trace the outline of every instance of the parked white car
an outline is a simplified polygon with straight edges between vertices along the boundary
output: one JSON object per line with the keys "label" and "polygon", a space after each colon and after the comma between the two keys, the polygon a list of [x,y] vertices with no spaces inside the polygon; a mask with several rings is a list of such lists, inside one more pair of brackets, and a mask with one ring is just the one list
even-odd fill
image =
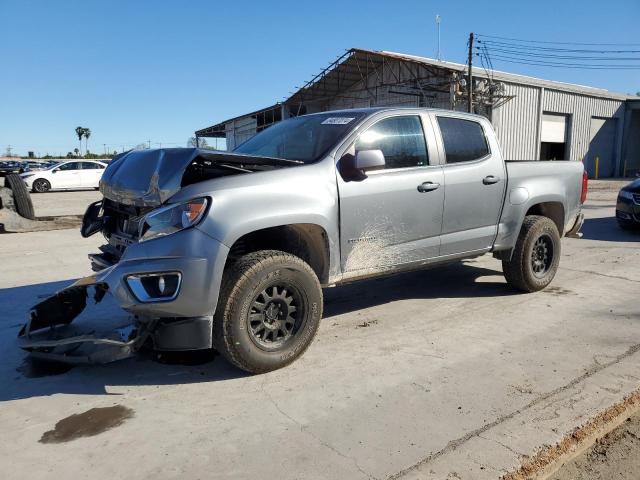
{"label": "parked white car", "polygon": [[83,160],[81,161],[68,161],[59,163],[43,170],[26,172],[20,175],[28,188],[35,192],[41,193],[46,192],[52,189],[87,189],[92,188],[97,189],[104,170],[108,164],[96,161]]}

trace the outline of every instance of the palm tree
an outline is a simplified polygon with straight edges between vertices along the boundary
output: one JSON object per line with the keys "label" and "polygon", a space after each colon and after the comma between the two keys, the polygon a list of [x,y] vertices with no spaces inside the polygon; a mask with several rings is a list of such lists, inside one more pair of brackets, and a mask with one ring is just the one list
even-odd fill
{"label": "palm tree", "polygon": [[88,128],[84,128],[85,146],[85,152],[88,152],[88,140],[91,135],[91,130]]}
{"label": "palm tree", "polygon": [[83,127],[79,126],[77,128],[76,126],[75,132],[78,137],[79,140],[80,154],[82,150],[82,138],[84,135],[85,130]]}
{"label": "palm tree", "polygon": [[80,149],[76,148],[75,147],[74,152],[76,155],[77,157],[79,154],[79,150]]}

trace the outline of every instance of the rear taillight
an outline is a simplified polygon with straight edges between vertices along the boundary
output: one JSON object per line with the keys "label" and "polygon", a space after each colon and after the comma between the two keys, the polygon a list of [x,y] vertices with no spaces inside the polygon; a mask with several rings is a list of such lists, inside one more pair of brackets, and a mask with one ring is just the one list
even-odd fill
{"label": "rear taillight", "polygon": [[588,175],[586,171],[587,170],[583,171],[582,183],[582,187],[580,203],[582,204],[586,201],[588,186]]}

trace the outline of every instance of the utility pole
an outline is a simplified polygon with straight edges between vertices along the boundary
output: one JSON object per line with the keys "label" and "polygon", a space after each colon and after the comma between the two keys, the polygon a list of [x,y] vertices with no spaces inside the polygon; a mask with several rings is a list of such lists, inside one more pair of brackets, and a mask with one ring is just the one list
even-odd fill
{"label": "utility pole", "polygon": [[6,156],[8,157],[12,157],[12,149],[11,145],[8,145],[6,148]]}
{"label": "utility pole", "polygon": [[438,13],[435,18],[435,19],[437,26],[438,41],[437,46],[437,60],[440,61],[442,60],[441,55],[440,31],[441,16]]}
{"label": "utility pole", "polygon": [[473,50],[474,34],[470,33],[469,37],[468,46],[468,87],[468,112],[473,114],[473,75],[472,68]]}
{"label": "utility pole", "polygon": [[104,154],[106,155],[107,151],[106,150],[106,144],[103,143]]}
{"label": "utility pole", "polygon": [[151,143],[150,139],[146,142],[148,142],[148,149],[152,148],[151,147]]}

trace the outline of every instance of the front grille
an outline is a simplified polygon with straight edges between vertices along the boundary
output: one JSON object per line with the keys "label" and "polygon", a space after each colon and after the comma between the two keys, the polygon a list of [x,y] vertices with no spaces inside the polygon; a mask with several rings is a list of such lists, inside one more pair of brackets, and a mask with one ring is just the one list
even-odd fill
{"label": "front grille", "polygon": [[105,228],[103,231],[109,240],[109,243],[122,253],[129,244],[137,242],[140,227],[145,215],[152,209],[148,207],[138,207],[114,202],[109,200],[105,200],[104,206]]}

